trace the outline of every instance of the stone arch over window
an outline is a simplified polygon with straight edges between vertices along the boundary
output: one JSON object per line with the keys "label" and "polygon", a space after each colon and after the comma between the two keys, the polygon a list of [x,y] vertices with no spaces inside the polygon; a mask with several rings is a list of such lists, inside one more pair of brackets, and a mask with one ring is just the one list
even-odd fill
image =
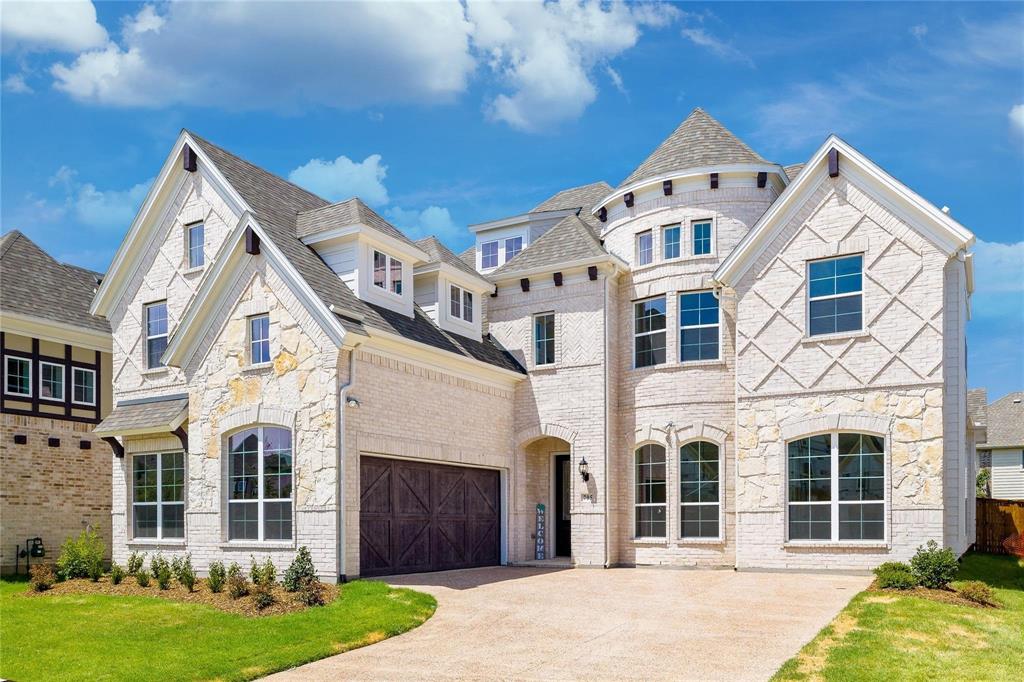
{"label": "stone arch over window", "polygon": [[292,430],[295,423],[295,411],[264,405],[252,405],[239,407],[229,411],[220,418],[218,428],[222,437],[226,437],[228,433],[244,426],[263,424],[279,426]]}
{"label": "stone arch over window", "polygon": [[816,433],[832,431],[843,431],[867,433],[886,436],[890,433],[891,418],[873,415],[843,414],[827,414],[808,417],[781,424],[780,431],[782,439],[787,442],[794,439]]}
{"label": "stone arch over window", "polygon": [[633,442],[635,449],[646,443],[655,443],[663,446],[667,444],[670,436],[670,429],[665,426],[657,426],[650,424],[641,424],[635,429]]}
{"label": "stone arch over window", "polygon": [[677,443],[681,445],[686,442],[696,440],[705,440],[713,443],[724,450],[730,432],[724,427],[701,420],[696,420],[688,424],[676,425],[674,432]]}
{"label": "stone arch over window", "polygon": [[536,423],[532,425],[516,432],[515,440],[519,447],[524,447],[534,441],[546,437],[552,437],[560,439],[572,445],[578,436],[578,432],[563,425],[555,423]]}

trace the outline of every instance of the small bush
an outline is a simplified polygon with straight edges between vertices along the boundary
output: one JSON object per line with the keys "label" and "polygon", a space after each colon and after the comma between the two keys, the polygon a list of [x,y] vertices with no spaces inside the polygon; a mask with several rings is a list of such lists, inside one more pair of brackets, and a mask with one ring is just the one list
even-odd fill
{"label": "small bush", "polygon": [[908,564],[901,562],[887,562],[876,567],[873,571],[877,578],[878,586],[883,589],[894,589],[901,590],[910,589],[917,586],[918,582],[911,568]]}
{"label": "small bush", "polygon": [[110,574],[111,583],[114,585],[118,585],[122,582],[126,575],[126,570],[116,563],[112,563]]}
{"label": "small bush", "polygon": [[325,604],[324,588],[318,581],[314,580],[311,581],[307,580],[300,585],[296,596],[299,602],[307,606],[321,606]]}
{"label": "small bush", "polygon": [[150,574],[148,570],[144,568],[140,568],[136,571],[135,576],[136,580],[139,587],[145,588],[149,586],[150,582]]}
{"label": "small bush", "polygon": [[173,576],[170,565],[165,559],[154,568],[154,576],[157,582],[159,589],[164,590],[169,590]]}
{"label": "small bush", "polygon": [[254,602],[258,609],[262,610],[273,604],[275,600],[272,591],[270,583],[255,584],[252,594]]}
{"label": "small bush", "polygon": [[56,576],[60,580],[89,577],[93,568],[98,564],[102,573],[102,565],[106,547],[95,530],[88,529],[81,532],[77,538],[69,538],[63,543],[59,557],[56,563]]}
{"label": "small bush", "polygon": [[942,548],[933,540],[929,540],[925,547],[919,547],[910,562],[911,567],[916,578],[921,585],[934,589],[943,589],[954,579],[958,569],[958,564],[955,555],[951,548]]}
{"label": "small bush", "polygon": [[56,581],[56,575],[53,566],[49,564],[38,564],[30,568],[30,582],[33,589],[38,592],[42,592],[52,588]]}
{"label": "small bush", "polygon": [[162,571],[166,570],[168,574],[172,574],[171,565],[165,557],[162,554],[158,553],[152,557],[150,561],[150,571],[154,578],[158,577]]}
{"label": "small bush", "polygon": [[973,602],[985,605],[990,605],[994,603],[994,593],[991,587],[982,581],[970,580],[959,584],[957,591],[961,596]]}
{"label": "small bush", "polygon": [[88,569],[88,576],[92,582],[98,582],[103,574],[103,567],[102,560],[91,557]]}
{"label": "small bush", "polygon": [[248,582],[244,576],[240,574],[230,576],[227,581],[228,593],[231,598],[236,600],[248,595],[250,590]]}
{"label": "small bush", "polygon": [[180,576],[183,562],[181,557],[176,556],[172,558],[170,564],[170,569],[174,577],[180,580]]}
{"label": "small bush", "polygon": [[312,561],[310,552],[306,546],[301,546],[295,558],[286,570],[284,574],[282,583],[286,591],[291,592],[296,592],[304,585],[308,583],[317,581],[317,575]]}
{"label": "small bush", "polygon": [[128,575],[136,575],[139,570],[143,568],[146,555],[146,553],[141,553],[133,551],[130,555],[127,561],[127,571]]}
{"label": "small bush", "polygon": [[179,562],[178,568],[176,576],[180,584],[184,586],[189,592],[193,592],[196,579],[196,574],[190,558],[190,554],[186,554]]}
{"label": "small bush", "polygon": [[275,584],[277,571],[275,566],[269,556],[262,564],[258,564],[252,556],[252,563],[250,573],[250,579],[254,585],[265,585],[269,586]]}
{"label": "small bush", "polygon": [[228,579],[238,576],[242,576],[242,570],[240,566],[237,562],[232,562],[229,566],[227,571],[227,575]]}
{"label": "small bush", "polygon": [[226,572],[223,563],[219,561],[215,561],[210,564],[207,583],[212,593],[217,593],[221,592],[224,586],[226,578]]}
{"label": "small bush", "polygon": [[987,498],[991,495],[989,489],[991,478],[991,470],[986,468],[978,471],[976,479],[976,497],[981,498]]}

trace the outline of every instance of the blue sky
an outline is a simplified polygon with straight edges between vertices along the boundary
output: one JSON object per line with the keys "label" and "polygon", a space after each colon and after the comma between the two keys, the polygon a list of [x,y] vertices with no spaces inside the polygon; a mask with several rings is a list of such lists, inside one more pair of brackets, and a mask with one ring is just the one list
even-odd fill
{"label": "blue sky", "polygon": [[767,158],[786,164],[803,161],[834,131],[976,233],[977,286],[969,332],[970,385],[987,386],[993,398],[1024,386],[1024,11],[1015,4],[761,4],[457,3],[379,4],[95,3],[80,0],[57,5],[4,3],[2,22],[2,115],[0,149],[3,230],[20,229],[62,260],[104,270],[179,130],[185,127],[332,200],[358,195],[414,237],[435,233],[457,251],[471,243],[465,225],[522,212],[561,188],[602,179],[616,185],[696,106],[703,107]]}

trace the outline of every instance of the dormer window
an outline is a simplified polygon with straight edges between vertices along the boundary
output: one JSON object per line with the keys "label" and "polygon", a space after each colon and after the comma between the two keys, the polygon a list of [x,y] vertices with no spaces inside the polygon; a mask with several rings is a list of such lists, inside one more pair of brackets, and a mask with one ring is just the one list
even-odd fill
{"label": "dormer window", "polygon": [[473,293],[455,285],[450,285],[449,307],[450,315],[454,318],[460,319],[470,323],[473,322]]}
{"label": "dormer window", "polygon": [[481,269],[494,268],[498,266],[498,240],[486,242],[481,245]]}
{"label": "dormer window", "polygon": [[398,295],[402,295],[403,266],[402,262],[384,253],[374,250],[373,255],[373,282],[375,286]]}
{"label": "dormer window", "polygon": [[517,255],[522,250],[523,242],[523,238],[520,236],[505,239],[505,262],[509,261]]}

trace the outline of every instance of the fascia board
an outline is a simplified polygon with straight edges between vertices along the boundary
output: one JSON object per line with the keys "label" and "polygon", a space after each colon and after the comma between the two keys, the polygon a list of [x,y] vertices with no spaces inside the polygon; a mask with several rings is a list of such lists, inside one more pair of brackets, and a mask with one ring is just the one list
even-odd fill
{"label": "fascia board", "polygon": [[44,340],[62,344],[68,344],[90,350],[96,350],[108,353],[112,352],[112,337],[110,333],[105,333],[94,330],[17,313],[3,312],[0,316],[0,329],[6,332],[34,337]]}

